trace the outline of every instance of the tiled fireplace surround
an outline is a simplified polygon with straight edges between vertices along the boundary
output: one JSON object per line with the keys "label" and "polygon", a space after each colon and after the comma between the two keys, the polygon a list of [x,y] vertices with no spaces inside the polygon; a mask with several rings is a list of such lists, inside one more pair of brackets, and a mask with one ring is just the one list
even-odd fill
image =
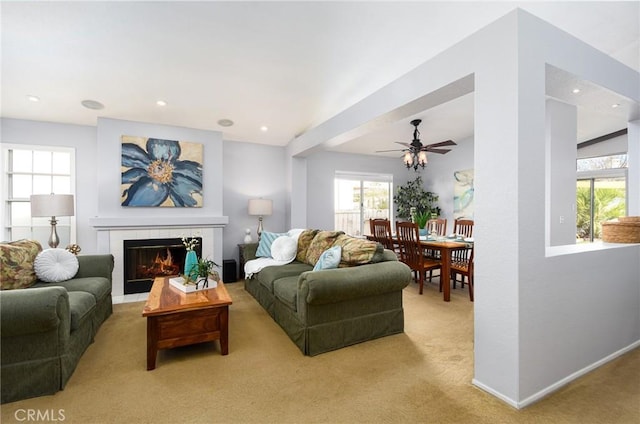
{"label": "tiled fireplace surround", "polygon": [[[97,253],[111,253],[114,257],[114,265],[112,294],[115,299],[124,295],[124,253],[123,240],[130,240],[189,237],[194,236],[202,237],[202,256],[211,259],[218,264],[222,264],[223,228],[228,222],[228,217],[207,217],[199,218],[190,218],[95,218],[91,220],[91,224],[97,232]],[[222,278],[222,269],[219,270]]]}

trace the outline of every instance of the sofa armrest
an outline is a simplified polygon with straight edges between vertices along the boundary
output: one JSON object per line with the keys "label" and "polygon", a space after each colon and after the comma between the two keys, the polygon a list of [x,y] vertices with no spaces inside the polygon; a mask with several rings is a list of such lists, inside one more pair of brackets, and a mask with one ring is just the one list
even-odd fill
{"label": "sofa armrest", "polygon": [[75,278],[94,277],[102,277],[106,278],[110,281],[112,281],[112,274],[114,267],[114,257],[110,254],[104,254],[100,255],[78,255],[79,268]]}
{"label": "sofa armrest", "polygon": [[70,328],[70,321],[69,302],[67,290],[63,287],[51,286],[53,287],[32,288],[0,291],[0,335],[4,338],[59,331],[61,326],[64,334],[69,334]]}
{"label": "sofa armrest", "polygon": [[386,261],[383,262],[352,267],[315,271],[310,271],[302,273],[298,281],[298,301],[315,305],[335,303],[352,299],[382,294],[401,290],[408,285],[411,280],[411,272],[408,266],[398,261]]}

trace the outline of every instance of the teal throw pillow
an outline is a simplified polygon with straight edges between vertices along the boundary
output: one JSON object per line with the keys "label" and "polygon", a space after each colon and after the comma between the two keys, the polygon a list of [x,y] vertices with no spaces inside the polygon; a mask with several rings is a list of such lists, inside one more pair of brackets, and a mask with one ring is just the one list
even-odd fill
{"label": "teal throw pillow", "polygon": [[259,244],[256,253],[256,257],[272,257],[271,250],[271,246],[276,239],[281,236],[286,236],[286,233],[282,233],[262,232],[260,238]]}
{"label": "teal throw pillow", "polygon": [[341,260],[341,256],[342,250],[341,246],[334,246],[324,251],[321,255],[314,267],[313,271],[328,269],[332,269],[337,268]]}

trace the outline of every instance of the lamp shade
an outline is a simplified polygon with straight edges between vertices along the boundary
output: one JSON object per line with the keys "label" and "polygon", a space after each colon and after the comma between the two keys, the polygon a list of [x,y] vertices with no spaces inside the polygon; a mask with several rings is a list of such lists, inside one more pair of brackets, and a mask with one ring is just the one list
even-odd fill
{"label": "lamp shade", "polygon": [[73,195],[69,194],[47,194],[43,195],[30,195],[31,211],[32,217],[74,216],[74,204]]}
{"label": "lamp shade", "polygon": [[272,204],[272,200],[266,199],[250,199],[248,205],[248,211],[249,215],[258,216],[269,216],[272,214],[273,208]]}

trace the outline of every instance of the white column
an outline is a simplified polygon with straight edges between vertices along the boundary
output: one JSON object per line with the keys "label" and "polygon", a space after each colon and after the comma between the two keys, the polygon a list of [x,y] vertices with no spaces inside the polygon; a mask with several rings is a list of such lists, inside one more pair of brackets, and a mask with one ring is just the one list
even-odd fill
{"label": "white column", "polygon": [[628,132],[627,136],[628,148],[628,185],[627,189],[628,193],[628,216],[640,216],[640,120],[636,120],[628,123]]}
{"label": "white column", "polygon": [[546,155],[545,196],[546,200],[545,223],[545,246],[553,246],[575,244],[576,224],[576,212],[575,208],[576,190],[575,176],[576,172],[577,142],[577,107],[551,99],[546,101],[546,144],[545,149]]}

